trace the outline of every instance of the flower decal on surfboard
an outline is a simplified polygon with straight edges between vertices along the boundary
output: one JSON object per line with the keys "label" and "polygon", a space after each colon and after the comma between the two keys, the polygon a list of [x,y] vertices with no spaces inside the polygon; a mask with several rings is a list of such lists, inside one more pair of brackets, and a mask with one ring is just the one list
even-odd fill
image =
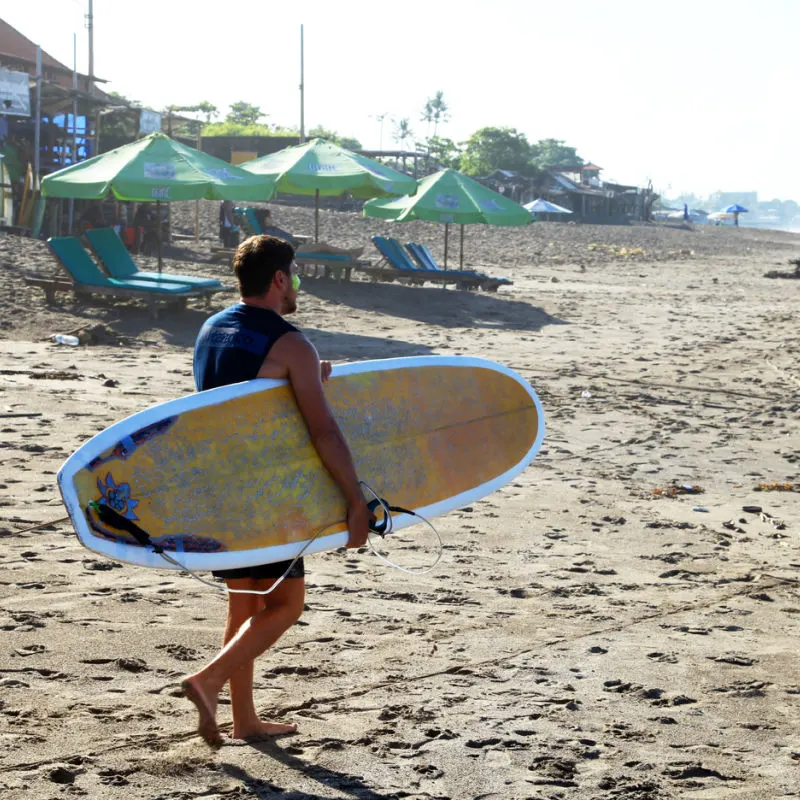
{"label": "flower decal on surfboard", "polygon": [[138,520],[134,510],[140,501],[131,498],[130,493],[130,485],[127,483],[116,484],[111,474],[108,472],[104,481],[98,477],[97,482],[98,489],[101,493],[101,500],[111,508],[126,518],[132,520]]}

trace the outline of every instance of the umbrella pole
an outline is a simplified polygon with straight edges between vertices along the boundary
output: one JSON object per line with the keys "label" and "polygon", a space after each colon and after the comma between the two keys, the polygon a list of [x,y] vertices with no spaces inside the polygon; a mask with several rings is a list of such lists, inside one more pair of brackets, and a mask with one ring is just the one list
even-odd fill
{"label": "umbrella pole", "polygon": [[464,250],[464,224],[461,224],[460,229],[460,258],[459,265],[461,270],[463,270]]}
{"label": "umbrella pole", "polygon": [[448,257],[448,245],[449,225],[447,222],[445,225],[444,252],[444,268],[447,269]]}
{"label": "umbrella pole", "polygon": [[319,202],[320,192],[318,188],[315,193],[315,243],[319,242]]}
{"label": "umbrella pole", "polygon": [[160,201],[157,201],[157,238],[158,272],[160,276],[162,272],[162,219],[160,211]]}

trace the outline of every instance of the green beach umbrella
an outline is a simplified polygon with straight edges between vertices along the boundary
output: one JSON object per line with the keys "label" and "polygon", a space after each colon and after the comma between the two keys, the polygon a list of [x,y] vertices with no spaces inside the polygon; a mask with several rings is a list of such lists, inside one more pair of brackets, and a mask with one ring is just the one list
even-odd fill
{"label": "green beach umbrella", "polygon": [[45,177],[41,183],[42,194],[48,197],[87,199],[102,199],[112,193],[118,200],[140,202],[181,201],[199,199],[242,201],[260,201],[269,199],[274,192],[273,182],[263,176],[257,176],[238,167],[180,143],[161,133],[154,133],[146,137],[89,159],[64,168]]}
{"label": "green beach umbrella", "polygon": [[315,196],[315,241],[318,240],[319,218],[319,197],[324,196],[339,196],[346,192],[357,198],[368,198],[404,195],[414,192],[417,184],[413,178],[377,162],[322,139],[315,139],[305,143],[285,148],[280,151],[242,164],[242,170],[275,180],[276,191],[284,193]]}
{"label": "green beach umbrella", "polygon": [[403,222],[417,219],[445,224],[445,267],[447,263],[447,248],[449,224],[461,224],[461,264],[463,268],[463,225],[480,223],[502,226],[528,225],[532,220],[530,212],[517,203],[452,169],[446,169],[420,180],[416,195],[390,199],[374,199],[365,204],[363,211],[364,216]]}
{"label": "green beach umbrella", "polygon": [[[241,201],[261,201],[269,199],[274,192],[274,182],[264,176],[256,175],[179,142],[161,133],[153,134],[92,158],[64,168],[45,177],[41,182],[42,196],[49,197],[100,200],[111,194],[120,201],[145,202],[163,202],[203,199]],[[158,267],[161,272],[161,210],[157,214],[159,233]]]}

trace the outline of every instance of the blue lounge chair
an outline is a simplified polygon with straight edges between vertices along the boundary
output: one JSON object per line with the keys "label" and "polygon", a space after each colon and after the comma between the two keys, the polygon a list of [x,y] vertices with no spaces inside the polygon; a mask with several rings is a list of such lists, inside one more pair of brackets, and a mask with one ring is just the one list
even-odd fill
{"label": "blue lounge chair", "polygon": [[138,291],[163,294],[184,294],[197,288],[189,285],[170,281],[154,281],[124,280],[106,277],[92,259],[77,237],[67,236],[65,237],[53,237],[47,240],[51,250],[76,283],[86,286],[125,289],[134,289]]}
{"label": "blue lounge chair", "polygon": [[161,284],[169,283],[186,285],[198,288],[222,288],[220,280],[202,278],[166,273],[139,271],[130,254],[120,238],[112,228],[89,229],[85,233],[93,249],[113,279],[132,280],[153,282]]}
{"label": "blue lounge chair", "polygon": [[253,208],[243,208],[246,225],[251,231],[253,235],[261,235],[263,232],[261,226]]}
{"label": "blue lounge chair", "polygon": [[468,276],[469,275],[475,276],[481,274],[474,271],[466,270],[447,270],[438,265],[427,246],[417,243],[409,242],[405,246],[409,254],[418,265],[423,269],[434,272]]}
{"label": "blue lounge chair", "polygon": [[[425,270],[420,269],[409,257],[396,240],[386,237],[372,235],[371,240],[387,264],[398,273],[398,277],[405,282],[422,284],[429,273]],[[431,274],[431,280],[437,280],[437,276]],[[442,282],[439,275],[439,282]]]}
{"label": "blue lounge chair", "polygon": [[[418,243],[410,242],[405,245],[408,251],[421,267],[431,270],[444,272],[443,268],[439,266],[432,254],[426,245]],[[482,287],[489,291],[493,291],[501,285],[511,285],[514,283],[508,279],[493,277],[486,274],[472,270],[459,270],[458,273],[477,277],[483,279],[484,283]]]}
{"label": "blue lounge chair", "polygon": [[427,277],[441,280],[442,275],[429,270],[420,268],[410,257],[397,240],[391,237],[373,236],[371,239],[385,261],[398,271],[406,273],[409,278],[423,280]]}
{"label": "blue lounge chair", "polygon": [[165,301],[170,307],[183,308],[189,298],[197,297],[205,299],[208,306],[210,297],[226,287],[197,287],[181,283],[114,279],[105,276],[76,237],[53,237],[47,241],[52,253],[70,277],[70,281],[46,276],[32,276],[25,279],[27,283],[42,288],[49,303],[54,301],[56,291],[71,291],[78,295],[102,294],[120,298],[133,298],[145,300],[153,313],[157,318],[159,301]]}
{"label": "blue lounge chair", "polygon": [[460,271],[428,269],[420,267],[396,239],[389,237],[372,237],[373,242],[385,259],[413,282],[421,283],[428,281],[440,283],[446,286],[448,283],[455,284],[460,289],[469,289],[479,287],[483,279]]}

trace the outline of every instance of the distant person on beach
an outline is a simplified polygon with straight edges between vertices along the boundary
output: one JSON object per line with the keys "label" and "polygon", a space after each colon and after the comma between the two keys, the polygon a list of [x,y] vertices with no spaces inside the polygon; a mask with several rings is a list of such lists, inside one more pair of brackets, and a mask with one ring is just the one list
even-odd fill
{"label": "distant person on beach", "polygon": [[149,203],[139,203],[134,217],[133,224],[138,231],[139,243],[139,252],[146,255],[153,255],[158,252],[158,238],[157,221]]}
{"label": "distant person on beach", "polygon": [[220,203],[219,216],[219,237],[224,247],[235,247],[239,244],[238,228],[235,221],[234,214],[234,205],[232,201],[226,200]]}
{"label": "distant person on beach", "polygon": [[[330,362],[321,362],[313,344],[284,318],[296,311],[299,279],[294,273],[294,249],[285,241],[269,235],[252,236],[239,245],[233,261],[242,301],[207,319],[197,338],[194,355],[195,387],[200,391],[256,378],[288,379],[318,455],[343,494],[347,504],[348,548],[356,548],[365,544],[372,517],[363,496],[348,445],[328,406],[323,387],[331,372]],[[185,695],[197,708],[199,716],[198,732],[209,745],[218,746],[223,741],[216,720],[218,694],[229,681],[234,738],[245,739],[295,732],[296,725],[260,720],[253,697],[254,660],[268,649],[299,619],[304,607],[304,564],[301,558],[295,564],[283,562],[213,573],[224,580],[229,591],[227,619],[222,650],[204,667],[181,682]],[[263,594],[285,576],[270,594]]]}
{"label": "distant person on beach", "polygon": [[298,240],[290,233],[274,224],[270,210],[265,208],[255,209],[255,216],[259,223],[263,235],[273,236],[288,242],[295,250],[298,245]]}
{"label": "distant person on beach", "polygon": [[101,228],[105,227],[105,221],[103,211],[99,202],[91,202],[81,215],[79,219],[79,227],[82,234],[85,230]]}

